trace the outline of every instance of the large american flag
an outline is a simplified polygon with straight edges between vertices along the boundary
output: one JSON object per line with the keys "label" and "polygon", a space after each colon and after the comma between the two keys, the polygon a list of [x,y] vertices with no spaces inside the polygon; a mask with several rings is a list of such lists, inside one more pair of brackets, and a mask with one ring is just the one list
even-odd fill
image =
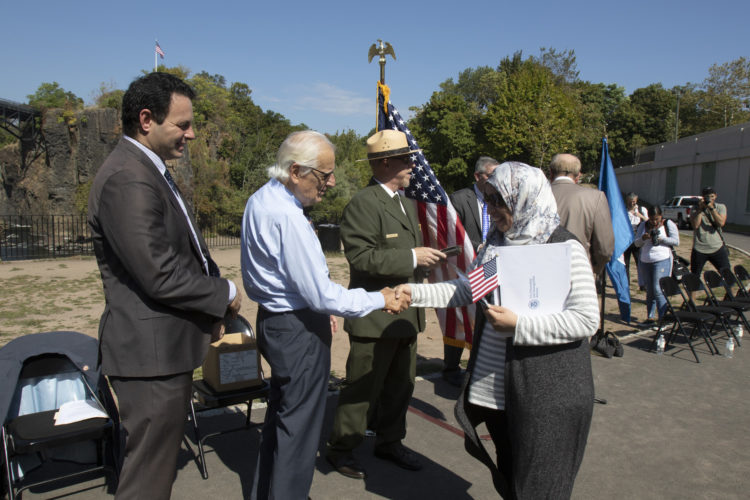
{"label": "large american flag", "polygon": [[[410,182],[404,193],[407,198],[413,200],[416,204],[424,245],[439,249],[456,245],[463,246],[463,252],[457,256],[448,258],[448,262],[454,262],[456,266],[464,275],[474,259],[474,251],[470,241],[445,191],[440,184],[422,152],[415,152],[411,155],[415,165]],[[472,330],[475,313],[475,305],[450,309],[436,309],[445,343],[457,346],[472,345]],[[377,130],[390,129],[401,131],[407,136],[411,149],[419,149],[417,142],[407,127],[405,121],[389,100],[390,89],[384,84],[378,83],[378,125]],[[455,279],[458,275],[454,266],[446,262],[433,268],[428,279],[431,283]]]}
{"label": "large american flag", "polygon": [[162,58],[160,59],[164,59],[165,55],[164,51],[163,51],[158,42],[157,40],[155,43],[155,52]]}

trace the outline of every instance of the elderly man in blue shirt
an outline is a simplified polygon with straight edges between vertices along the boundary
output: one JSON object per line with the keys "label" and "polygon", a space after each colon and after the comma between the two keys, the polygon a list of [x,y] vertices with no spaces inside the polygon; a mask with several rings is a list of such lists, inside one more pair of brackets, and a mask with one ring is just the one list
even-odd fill
{"label": "elderly man in blue shirt", "polygon": [[335,185],[335,156],[333,144],[322,134],[310,130],[291,133],[281,145],[277,154],[277,163],[267,170],[271,179],[248,199],[243,219],[241,264],[244,287],[249,298],[259,304],[257,323],[259,349],[271,367],[271,386],[251,496],[255,499],[280,498],[293,500],[307,498],[313,477],[315,460],[323,422],[330,365],[330,349],[335,319],[331,316],[360,317],[380,308],[398,312],[407,306],[395,299],[392,288],[385,288],[379,292],[368,292],[362,289],[348,289],[331,281],[324,255],[317,237],[302,209],[320,201],[328,188]]}

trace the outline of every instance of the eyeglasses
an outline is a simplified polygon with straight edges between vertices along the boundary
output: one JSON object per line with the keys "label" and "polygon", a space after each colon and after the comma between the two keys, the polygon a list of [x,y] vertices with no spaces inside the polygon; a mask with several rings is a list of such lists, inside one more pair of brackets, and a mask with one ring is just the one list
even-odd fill
{"label": "eyeglasses", "polygon": [[502,197],[499,193],[493,193],[491,194],[485,194],[484,199],[487,203],[498,208],[508,207],[507,205]]}
{"label": "eyeglasses", "polygon": [[329,171],[331,172],[325,172],[313,167],[306,166],[298,164],[298,166],[299,166],[303,168],[307,168],[321,174],[323,176],[319,178],[316,174],[316,178],[317,178],[323,182],[323,184],[326,184],[330,178],[334,175],[334,170],[336,169]]}

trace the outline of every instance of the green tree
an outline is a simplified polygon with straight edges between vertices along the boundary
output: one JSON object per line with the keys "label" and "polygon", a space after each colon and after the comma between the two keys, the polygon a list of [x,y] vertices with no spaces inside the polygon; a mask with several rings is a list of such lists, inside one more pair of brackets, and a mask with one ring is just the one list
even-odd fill
{"label": "green tree", "polygon": [[505,58],[500,64],[499,69],[507,73],[498,90],[498,98],[488,109],[486,126],[487,136],[497,158],[518,160],[542,167],[546,165],[553,154],[560,152],[572,152],[575,145],[575,132],[580,125],[575,104],[570,94],[558,84],[551,71],[534,60],[519,61],[520,54],[516,54],[513,59]]}
{"label": "green tree", "polygon": [[49,109],[62,109],[63,111],[59,119],[64,121],[69,125],[75,124],[76,120],[75,115],[76,111],[82,110],[84,104],[83,99],[77,97],[74,93],[67,91],[56,82],[49,83],[44,81],[39,87],[35,93],[27,96],[29,105],[42,111]]}

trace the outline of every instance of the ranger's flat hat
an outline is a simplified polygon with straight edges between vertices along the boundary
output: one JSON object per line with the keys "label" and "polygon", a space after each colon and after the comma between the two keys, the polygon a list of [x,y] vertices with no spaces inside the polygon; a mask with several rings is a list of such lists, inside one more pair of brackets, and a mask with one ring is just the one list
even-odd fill
{"label": "ranger's flat hat", "polygon": [[413,150],[409,148],[407,137],[404,133],[396,130],[386,129],[376,133],[367,139],[367,158],[356,161],[368,161],[391,157],[401,156],[422,151],[419,149]]}

